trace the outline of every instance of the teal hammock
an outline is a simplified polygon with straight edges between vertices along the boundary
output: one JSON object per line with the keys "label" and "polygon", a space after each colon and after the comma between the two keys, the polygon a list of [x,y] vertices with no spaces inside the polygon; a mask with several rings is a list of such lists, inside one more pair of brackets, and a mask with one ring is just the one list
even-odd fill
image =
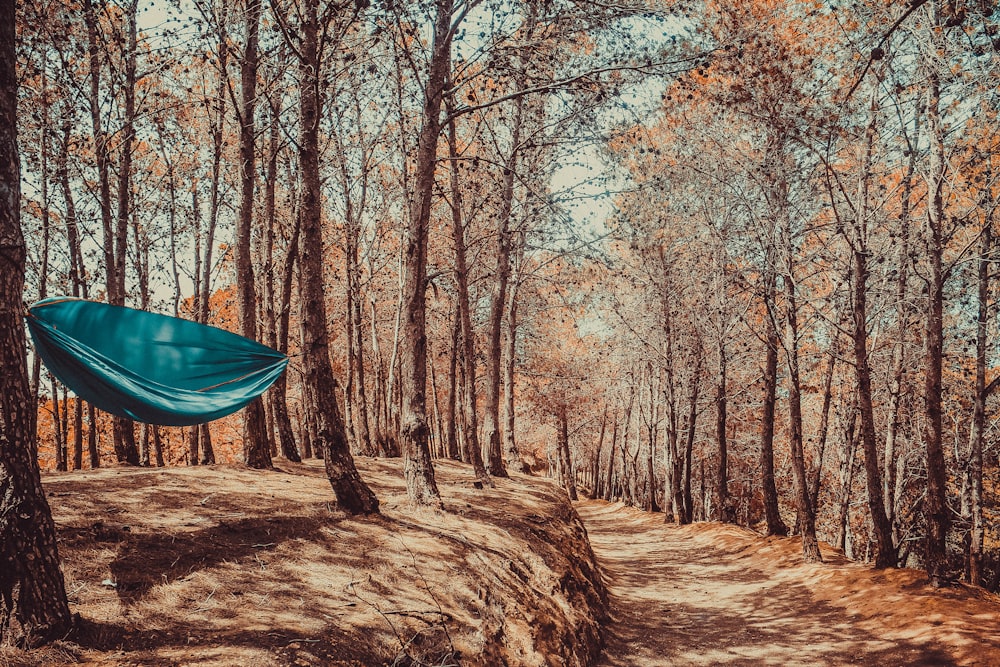
{"label": "teal hammock", "polygon": [[147,423],[169,426],[184,426],[205,423],[232,413],[259,397],[284,371],[288,362],[287,356],[252,340],[224,330],[173,317],[69,297],[54,297],[34,303],[28,310],[27,322],[37,352],[49,370],[78,396],[109,413]]}

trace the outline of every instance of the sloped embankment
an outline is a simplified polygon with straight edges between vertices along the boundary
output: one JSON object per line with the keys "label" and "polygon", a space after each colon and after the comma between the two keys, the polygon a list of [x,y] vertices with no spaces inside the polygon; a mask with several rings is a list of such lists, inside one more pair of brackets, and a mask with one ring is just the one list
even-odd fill
{"label": "sloped embankment", "polygon": [[446,511],[415,508],[406,500],[400,461],[360,459],[360,471],[382,500],[383,516],[357,519],[336,511],[320,462],[283,465],[280,470],[260,472],[233,467],[153,469],[111,469],[46,476],[44,482],[52,503],[73,610],[81,616],[80,630],[68,640],[31,654],[0,653],[0,661],[28,663],[282,665],[592,665],[600,651],[600,623],[606,615],[606,595],[582,524],[561,489],[545,480],[517,475],[491,489],[473,489],[471,469],[447,461],[438,465],[438,479]]}

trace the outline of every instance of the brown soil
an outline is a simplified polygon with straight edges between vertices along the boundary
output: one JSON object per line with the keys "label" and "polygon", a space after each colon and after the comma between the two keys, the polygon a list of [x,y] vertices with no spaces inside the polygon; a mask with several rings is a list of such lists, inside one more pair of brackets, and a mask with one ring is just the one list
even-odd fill
{"label": "brown soil", "polygon": [[224,466],[157,469],[114,468],[44,476],[56,523],[72,611],[80,615],[79,629],[65,640],[29,653],[0,648],[0,665],[384,665],[590,665],[599,650],[599,618],[605,614],[604,593],[582,525],[560,488],[544,480],[517,475],[491,489],[473,489],[471,469],[451,462],[435,463],[446,511],[413,507],[406,498],[400,461],[358,459],[359,468],[382,501],[382,517],[355,518],[336,510],[320,461],[285,465],[271,472]]}
{"label": "brown soil", "polygon": [[675,665],[1000,665],[1000,599],[963,586],[940,590],[927,587],[925,574],[912,570],[877,571],[850,561],[830,547],[823,548],[825,564],[802,563],[800,542],[794,538],[765,538],[748,530],[723,524],[664,525],[662,514],[651,515],[620,505],[587,500],[576,505],[608,582],[613,620],[608,629],[606,653],[601,664],[610,667]]}

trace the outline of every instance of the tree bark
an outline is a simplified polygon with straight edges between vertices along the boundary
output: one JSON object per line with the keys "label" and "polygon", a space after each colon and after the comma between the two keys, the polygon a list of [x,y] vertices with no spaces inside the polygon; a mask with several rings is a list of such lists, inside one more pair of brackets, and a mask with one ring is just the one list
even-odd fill
{"label": "tree bark", "polygon": [[761,479],[767,530],[768,535],[784,536],[788,534],[788,528],[781,517],[775,480],[773,448],[778,375],[778,359],[780,342],[778,328],[776,274],[773,268],[773,249],[768,249],[772,268],[765,273],[765,297],[767,332],[765,341],[766,357],[763,381],[764,385],[763,413],[761,421]]}
{"label": "tree bark", "polygon": [[[797,514],[797,522],[802,538],[803,557],[807,562],[822,561],[815,531],[815,518],[810,502],[804,459],[801,402],[801,389],[798,354],[798,321],[795,288],[790,266],[788,272],[784,275],[786,298],[786,340],[785,349],[788,368],[788,378],[790,422],[790,442],[793,476],[793,485]],[[790,244],[787,252],[791,253]]]}
{"label": "tree bark", "polygon": [[[515,435],[516,408],[515,403],[515,370],[517,354],[518,310],[518,282],[516,278],[508,290],[508,300],[506,312],[507,327],[506,348],[503,360],[503,393],[504,415],[503,444],[505,462],[507,470],[520,473],[524,473],[528,470],[521,458],[517,447]],[[523,242],[517,245],[523,248]]]}
{"label": "tree bark", "polygon": [[429,69],[424,90],[423,124],[419,134],[415,171],[415,192],[411,201],[409,221],[404,240],[405,277],[403,286],[404,310],[401,363],[402,412],[400,431],[408,496],[419,504],[440,505],[441,501],[429,453],[426,390],[426,358],[427,354],[425,293],[427,284],[427,245],[437,157],[437,147],[441,126],[440,112],[450,63],[451,39],[451,24],[454,0],[437,0]]}
{"label": "tree bark", "polygon": [[867,320],[868,246],[869,189],[874,141],[877,125],[877,99],[873,90],[869,120],[865,133],[864,153],[859,169],[857,194],[851,228],[852,232],[847,239],[852,249],[852,283],[853,287],[852,336],[861,436],[869,509],[876,542],[875,568],[895,567],[898,555],[893,540],[891,523],[885,510],[875,429],[871,382],[871,373],[867,342],[868,337]]}
{"label": "tree bark", "polygon": [[723,522],[733,522],[734,518],[728,492],[728,449],[727,426],[727,356],[724,339],[720,338],[718,345],[718,362],[716,378],[716,393],[715,397],[716,413],[716,435],[718,462],[716,479],[717,513],[716,518]]}
{"label": "tree bark", "polygon": [[561,475],[561,481],[568,494],[570,500],[574,501],[578,500],[575,476],[568,443],[568,409],[564,398],[559,404],[557,410],[557,436]]}
{"label": "tree bark", "polygon": [[866,475],[869,507],[877,545],[875,559],[875,568],[888,568],[896,566],[897,552],[893,542],[891,524],[886,514],[884,505],[875,431],[871,384],[871,375],[867,347],[867,311],[866,307],[867,259],[867,250],[859,245],[854,252],[854,280],[853,339],[859,410],[861,421],[861,437]]}
{"label": "tree bark", "polygon": [[[459,180],[459,167],[455,121],[453,117],[448,124],[448,141],[450,161],[450,171],[452,226],[452,235],[455,252],[455,275],[458,301],[457,306],[462,346],[464,403],[467,425],[463,433],[469,460],[473,464],[475,477],[489,487],[493,485],[485,467],[478,438],[478,422],[475,365],[475,340],[472,326],[466,250],[465,229],[463,217],[461,184]],[[450,112],[452,103],[450,98],[445,101]]]}
{"label": "tree bark", "polygon": [[943,264],[944,241],[943,232],[945,212],[942,192],[945,178],[944,129],[940,113],[940,78],[935,64],[931,62],[927,86],[927,114],[930,137],[930,157],[927,176],[928,203],[927,210],[928,218],[926,244],[929,269],[927,306],[925,324],[924,395],[924,439],[926,458],[927,485],[923,508],[927,528],[924,564],[932,586],[941,586],[947,584],[946,540],[949,527],[948,509],[946,503],[946,472],[943,445],[942,384],[943,349],[943,317],[945,272]]}
{"label": "tree bark", "polygon": [[20,221],[20,168],[17,150],[17,94],[15,16],[15,0],[0,0],[0,643],[27,646],[64,636],[72,624],[59,558],[54,524],[41,484],[35,440],[36,430],[36,405],[31,401],[26,355],[26,344],[23,321],[23,288],[25,273],[26,249]]}
{"label": "tree bark", "polygon": [[989,311],[990,266],[993,250],[992,209],[981,233],[977,275],[977,305],[978,309],[977,324],[975,379],[973,402],[973,416],[970,433],[970,451],[968,464],[969,508],[970,531],[968,541],[967,571],[969,584],[981,586],[983,582],[983,560],[985,531],[983,509],[983,450],[986,425],[986,384],[987,330]]}
{"label": "tree bark", "polygon": [[679,523],[684,524],[690,524],[693,520],[693,503],[691,486],[692,468],[692,459],[695,439],[698,401],[701,375],[704,361],[703,349],[700,340],[695,342],[695,364],[691,380],[689,407],[683,464],[683,480],[681,492],[682,510]]}
{"label": "tree bark", "polygon": [[456,302],[454,309],[451,343],[449,350],[449,363],[448,386],[446,401],[445,428],[444,456],[453,460],[460,460],[456,423],[459,416],[458,403],[458,362],[461,327],[461,320],[460,307]]}
{"label": "tree bark", "polygon": [[330,360],[323,273],[323,246],[320,170],[319,166],[320,72],[318,33],[317,0],[307,0],[302,26],[300,104],[301,125],[299,158],[302,181],[300,262],[304,344],[303,357],[305,380],[315,405],[316,429],[316,445],[323,454],[327,474],[339,506],[351,514],[369,514],[378,512],[379,504],[375,495],[360,477],[348,447],[344,423],[339,410],[336,393],[337,385]]}
{"label": "tree bark", "polygon": [[[238,315],[241,334],[250,339],[257,339],[257,297],[251,252],[255,183],[255,128],[256,90],[258,63],[258,38],[261,9],[261,0],[248,0],[245,15],[247,34],[245,47],[241,62],[241,98],[239,143],[240,165],[240,206],[236,234],[235,253]],[[243,414],[243,455],[246,466],[259,469],[272,467],[271,448],[266,427],[263,399],[257,398],[246,407]]]}
{"label": "tree bark", "polygon": [[[267,182],[265,188],[265,210],[267,237],[267,270],[265,280],[265,295],[268,327],[269,343],[274,349],[287,354],[291,294],[294,275],[294,265],[298,247],[299,231],[298,217],[293,215],[293,230],[287,242],[284,261],[279,272],[274,257],[274,247],[278,230],[276,199],[277,166],[279,150],[279,120],[276,101],[271,100],[269,106],[271,112],[268,148]],[[287,402],[287,374],[283,373],[275,382],[267,395],[277,433],[278,447],[282,456],[291,462],[301,462],[301,457],[296,445]],[[275,281],[280,281],[276,289]]]}

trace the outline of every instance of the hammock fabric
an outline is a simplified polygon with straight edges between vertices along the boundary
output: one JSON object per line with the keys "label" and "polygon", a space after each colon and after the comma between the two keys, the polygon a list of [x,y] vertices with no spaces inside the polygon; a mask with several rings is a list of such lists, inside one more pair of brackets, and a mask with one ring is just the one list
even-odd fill
{"label": "hammock fabric", "polygon": [[56,297],[37,302],[28,309],[27,322],[38,354],[52,373],[79,396],[104,411],[143,422],[168,426],[183,426],[204,423],[235,412],[262,394],[283,372],[288,362],[287,356],[258,343],[225,330],[159,314],[68,297]]}

